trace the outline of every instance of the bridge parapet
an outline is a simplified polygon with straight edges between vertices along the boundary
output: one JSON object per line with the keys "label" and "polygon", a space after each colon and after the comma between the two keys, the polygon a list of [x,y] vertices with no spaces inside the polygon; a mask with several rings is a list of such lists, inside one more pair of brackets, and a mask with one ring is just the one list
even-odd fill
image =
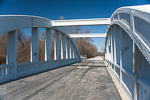
{"label": "bridge parapet", "polygon": [[[75,63],[80,61],[80,54],[77,46],[74,40],[75,39],[70,38],[70,34],[67,31],[60,27],[53,27],[52,25],[52,21],[49,19],[35,16],[17,15],[7,15],[5,16],[0,16],[0,23],[1,21],[0,29],[0,33],[7,32],[8,32],[7,51],[7,64],[5,65],[0,65],[0,83],[6,82],[12,80],[27,76],[34,74],[63,66],[70,64]],[[31,41],[31,62],[21,63],[17,63],[17,49],[18,33],[18,29],[23,29],[25,28],[32,28]],[[39,46],[38,41],[39,43],[39,28],[46,28],[45,39],[45,61],[38,61]],[[54,60],[51,60],[51,54],[52,30],[56,31],[55,32],[54,53]],[[61,42],[60,39],[60,33],[61,35]],[[61,54],[60,53],[60,48],[61,50]],[[60,55],[61,56],[61,60],[60,57]],[[60,47],[61,44],[61,49]]]}
{"label": "bridge parapet", "polygon": [[150,5],[144,5],[140,6],[122,7],[118,9],[112,14],[111,18],[110,26],[108,27],[106,39],[105,44],[105,61],[107,66],[111,69],[123,88],[124,88],[130,99],[139,100],[149,100],[150,98],[150,78],[147,76],[150,76],[150,42],[149,40],[150,36],[149,31],[150,33]]}

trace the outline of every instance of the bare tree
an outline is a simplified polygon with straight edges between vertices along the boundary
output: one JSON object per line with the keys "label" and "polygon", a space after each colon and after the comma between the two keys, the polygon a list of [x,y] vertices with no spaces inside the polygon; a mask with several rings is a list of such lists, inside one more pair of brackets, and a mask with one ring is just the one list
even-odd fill
{"label": "bare tree", "polygon": [[7,48],[7,33],[1,33],[0,36],[0,64],[6,64]]}

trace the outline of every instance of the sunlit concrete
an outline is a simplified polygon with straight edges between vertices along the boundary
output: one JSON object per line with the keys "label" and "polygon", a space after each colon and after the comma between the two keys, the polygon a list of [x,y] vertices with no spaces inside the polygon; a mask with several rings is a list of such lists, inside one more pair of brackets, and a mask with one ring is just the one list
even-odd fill
{"label": "sunlit concrete", "polygon": [[97,18],[93,19],[78,19],[64,20],[52,20],[52,26],[55,26],[53,27],[58,26],[80,26],[95,25],[109,25],[110,23],[110,19],[108,18]]}
{"label": "sunlit concrete", "polygon": [[94,37],[92,38],[99,37],[97,38],[101,37],[105,37],[104,38],[106,37],[106,33],[85,33],[83,34],[70,34],[70,37],[73,38],[77,38],[90,37]]}

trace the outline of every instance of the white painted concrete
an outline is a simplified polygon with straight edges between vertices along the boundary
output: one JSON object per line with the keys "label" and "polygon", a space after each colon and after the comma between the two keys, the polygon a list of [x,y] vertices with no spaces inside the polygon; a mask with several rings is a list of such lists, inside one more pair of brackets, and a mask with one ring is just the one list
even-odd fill
{"label": "white painted concrete", "polygon": [[[5,63],[9,64],[13,64],[14,66],[13,65],[14,69],[13,67],[14,71],[13,74],[14,78],[16,78],[17,70],[17,65],[16,67],[17,61],[17,49],[18,35],[18,31],[16,30],[17,31],[12,31],[8,32],[7,47],[7,62]],[[6,73],[6,69],[4,70],[5,69],[1,70],[1,76],[2,74],[2,70],[4,74],[5,72],[4,76],[6,74],[10,74],[10,72],[7,72]],[[9,68],[5,67],[7,68],[7,70],[10,71],[12,70],[8,70]]]}
{"label": "white painted concrete", "polygon": [[71,49],[70,44],[70,39],[69,38],[65,39],[67,40],[67,53],[66,51],[67,55],[67,59],[70,59],[70,47]]}
{"label": "white painted concrete", "polygon": [[[150,28],[150,5],[144,5],[140,6],[122,7],[121,7],[114,12],[111,17],[111,23],[107,30],[107,34],[105,43],[105,47],[106,51],[108,51],[109,47],[108,44],[111,40],[110,47],[111,45],[111,57],[107,56],[110,54],[107,52],[105,52],[105,59],[106,63],[112,71],[115,76],[120,82],[120,84],[124,89],[128,95],[129,99],[140,100],[148,100],[150,96],[150,86],[149,82],[150,80],[149,76],[150,66],[150,40],[149,42],[150,34],[149,36]],[[135,50],[135,61],[134,59],[135,67],[135,73],[133,73],[133,41],[134,41],[136,49]],[[109,31],[112,31],[114,24],[115,26],[115,35],[113,36]],[[114,68],[116,69],[112,69],[112,66],[116,67]],[[118,37],[120,33],[120,38],[117,38]],[[111,38],[109,38],[110,34],[111,34]],[[116,31],[117,32],[118,35],[116,35]],[[118,79],[118,74],[120,75]],[[117,44],[119,45],[117,47],[116,43]],[[120,62],[119,63],[119,59],[120,59]],[[118,52],[120,51],[120,54]],[[120,58],[119,58],[119,54],[120,56]],[[120,27],[120,32],[119,30]],[[112,44],[115,43],[114,45]],[[111,59],[114,58],[113,60]]]}
{"label": "white painted concrete", "polygon": [[17,63],[17,47],[18,35],[18,31],[11,31],[9,32],[8,33],[7,46],[7,64],[13,64]]}
{"label": "white painted concrete", "polygon": [[62,34],[61,35],[61,59],[66,59],[66,35]]}
{"label": "white painted concrete", "polygon": [[36,16],[20,15],[0,15],[0,23],[1,21],[0,29],[0,33],[11,31],[13,31],[19,29],[29,28],[36,27],[50,28],[52,27],[52,23],[50,19],[45,18]]}
{"label": "white painted concrete", "polygon": [[59,60],[59,58],[60,52],[59,54],[60,46],[60,32],[59,31],[55,31],[55,36],[54,49],[54,60]]}
{"label": "white painted concrete", "polygon": [[[111,23],[110,25],[116,24],[123,28],[135,42],[135,45],[136,43],[138,47],[142,52],[149,63],[150,63],[150,42],[148,38],[149,37],[150,37],[149,33],[150,29],[149,26],[150,28],[150,18],[149,20],[150,14],[150,9],[149,11],[150,5],[142,5],[140,6],[134,6],[126,7],[122,7],[118,9],[112,14],[111,19]],[[117,19],[113,20],[115,15],[118,15],[119,17]],[[141,28],[142,26],[142,30]]]}
{"label": "white painted concrete", "polygon": [[51,59],[51,44],[52,40],[51,42],[52,36],[52,29],[48,28],[46,28],[45,42],[45,61],[47,61]]}
{"label": "white painted concrete", "polygon": [[105,37],[104,38],[106,37],[106,33],[85,33],[83,34],[70,34],[70,37],[73,38],[77,38],[90,37],[94,37],[92,38],[99,37],[97,38],[101,37]]}
{"label": "white painted concrete", "polygon": [[[0,65],[0,84],[2,83],[16,79],[27,76],[32,75],[39,72],[45,71],[62,66],[74,63],[80,61],[80,54],[76,44],[74,40],[70,38],[70,34],[64,29],[61,27],[52,27],[51,24],[51,20],[44,18],[36,16],[13,15],[3,15],[5,16],[0,16],[0,20],[1,24],[0,29],[0,33],[7,32],[8,32],[7,59],[7,64],[5,65]],[[31,62],[19,63],[17,63],[17,48],[18,36],[17,29],[23,29],[25,28],[32,28],[31,43]],[[42,28],[46,28],[45,41],[45,61],[38,61],[39,51],[39,33],[38,28]],[[66,38],[68,38],[69,42],[69,49],[68,53],[66,53],[69,56],[68,59],[65,59],[65,53],[63,53],[63,59],[59,60],[60,54],[59,55],[60,45],[60,32],[62,35],[63,45],[63,52],[68,51],[65,49],[65,45],[66,41],[65,38]],[[56,31],[55,38],[55,42],[54,49],[55,47],[54,53],[55,51],[54,59],[56,60],[51,60],[51,38],[52,30]],[[76,54],[79,57],[75,59],[70,59],[70,41],[77,51]],[[65,36],[66,37],[64,38],[63,36]]]}
{"label": "white painted concrete", "polygon": [[109,25],[110,23],[110,19],[108,18],[96,18],[94,19],[79,19],[65,20],[52,20],[52,26],[78,26],[93,25]]}
{"label": "white painted concrete", "polygon": [[71,46],[70,51],[70,57],[72,60],[73,56],[73,45],[71,41],[70,44],[70,48]]}
{"label": "white painted concrete", "polygon": [[37,62],[38,60],[38,58],[39,54],[38,56],[39,50],[39,33],[38,28],[32,28],[31,42],[31,62]]}

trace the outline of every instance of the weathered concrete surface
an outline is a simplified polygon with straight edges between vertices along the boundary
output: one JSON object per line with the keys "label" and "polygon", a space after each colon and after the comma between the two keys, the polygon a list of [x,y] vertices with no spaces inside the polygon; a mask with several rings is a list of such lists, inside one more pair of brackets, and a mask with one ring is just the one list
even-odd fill
{"label": "weathered concrete surface", "polygon": [[100,57],[98,57],[79,63],[53,70],[39,74],[25,78],[15,81],[1,85],[0,86],[0,100],[120,100],[120,98],[116,89]]}

